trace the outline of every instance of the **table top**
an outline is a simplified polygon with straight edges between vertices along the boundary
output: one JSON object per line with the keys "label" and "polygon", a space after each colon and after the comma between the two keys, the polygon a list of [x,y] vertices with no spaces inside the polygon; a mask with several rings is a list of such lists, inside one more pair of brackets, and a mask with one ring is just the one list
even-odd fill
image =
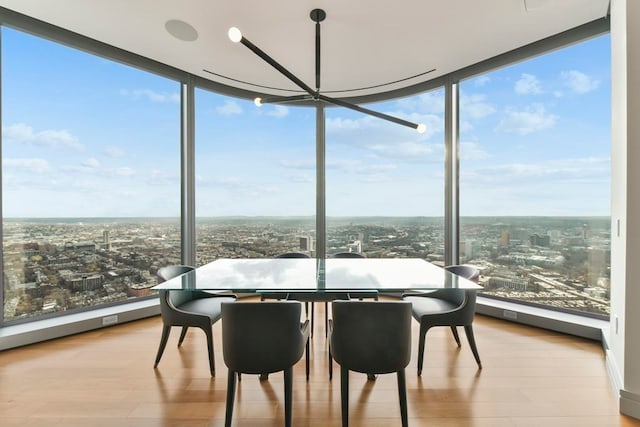
{"label": "table top", "polygon": [[422,259],[408,258],[369,258],[359,259],[353,258],[332,259],[263,258],[259,259],[219,259],[198,268],[193,271],[162,283],[152,288],[158,290],[222,290],[245,293],[264,292],[318,292],[340,292],[362,290],[377,290],[383,292],[419,291],[450,288],[465,289],[481,289],[479,285],[471,281],[455,275]]}

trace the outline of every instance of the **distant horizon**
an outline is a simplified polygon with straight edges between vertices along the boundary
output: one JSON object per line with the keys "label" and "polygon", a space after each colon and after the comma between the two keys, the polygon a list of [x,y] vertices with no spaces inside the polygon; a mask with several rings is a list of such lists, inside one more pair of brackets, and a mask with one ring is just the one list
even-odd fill
{"label": "distant horizon", "polygon": [[[176,220],[180,218],[179,216],[174,217],[162,216],[89,216],[84,217],[80,216],[76,217],[72,216],[56,217],[8,217],[4,216],[4,221],[29,220],[58,220],[62,219],[66,220],[73,219],[97,220],[102,219],[146,219],[169,220]],[[460,218],[590,218],[599,219],[610,218],[610,215],[592,215],[587,214],[583,215],[467,215],[469,216],[460,215]],[[315,218],[315,215],[221,215],[217,216],[199,216],[195,219],[226,219],[241,219],[245,218],[252,219],[269,219],[273,218],[310,219]],[[418,218],[443,219],[443,216],[415,215],[345,215],[341,216],[335,215],[331,216],[327,215],[326,218]]]}

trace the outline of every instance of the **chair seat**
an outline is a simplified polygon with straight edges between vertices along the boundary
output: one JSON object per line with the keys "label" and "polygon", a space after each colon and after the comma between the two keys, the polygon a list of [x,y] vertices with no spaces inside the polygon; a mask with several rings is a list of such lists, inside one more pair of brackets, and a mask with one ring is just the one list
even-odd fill
{"label": "chair seat", "polygon": [[402,299],[412,303],[412,314],[415,319],[419,321],[420,318],[427,315],[439,314],[453,311],[457,309],[459,305],[442,299],[418,296],[406,296]]}
{"label": "chair seat", "polygon": [[221,318],[221,304],[224,302],[232,302],[236,299],[232,297],[213,297],[209,298],[204,298],[187,301],[176,308],[192,313],[204,315],[208,316],[212,322],[214,322]]}

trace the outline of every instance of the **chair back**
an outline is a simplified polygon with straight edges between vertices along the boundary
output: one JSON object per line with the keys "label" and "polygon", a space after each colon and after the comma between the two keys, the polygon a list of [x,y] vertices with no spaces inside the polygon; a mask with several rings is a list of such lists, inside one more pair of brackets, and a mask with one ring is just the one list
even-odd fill
{"label": "chair back", "polygon": [[306,254],[298,252],[287,252],[289,253],[285,253],[277,255],[275,258],[310,258],[310,256]]}
{"label": "chair back", "polygon": [[355,252],[339,252],[341,253],[337,253],[330,256],[332,258],[366,258],[363,254]]}
{"label": "chair back", "polygon": [[301,314],[301,303],[294,301],[276,301],[272,302],[228,302],[222,303],[222,332],[223,354],[225,363],[229,369],[240,373],[255,374],[262,374],[280,371],[292,366],[300,359],[304,352],[306,341],[301,330],[300,318]]}
{"label": "chair back", "polygon": [[406,367],[410,361],[411,343],[411,303],[407,302],[334,301],[332,305],[333,319],[330,341],[331,352],[334,359],[342,366],[350,370],[363,373],[378,374],[396,372]]}
{"label": "chair back", "polygon": [[468,265],[450,265],[443,268],[452,273],[465,278],[474,282],[477,283],[479,279],[480,273],[479,269],[475,267]]}
{"label": "chair back", "polygon": [[[172,311],[172,308],[168,306],[170,303],[174,307],[178,307],[182,304],[193,299],[194,295],[191,291],[169,291],[163,290],[159,292],[161,311],[163,315],[166,315],[168,311]],[[158,283],[161,283],[186,273],[194,270],[194,267],[185,265],[170,265],[158,269],[157,274],[157,279]]]}
{"label": "chair back", "polygon": [[[457,324],[471,324],[475,311],[475,307],[477,291],[473,290],[446,290],[448,291],[442,294],[444,299],[457,304],[459,307],[457,315],[458,320]],[[477,283],[481,272],[475,267],[467,265],[451,265],[444,268],[446,270],[452,273],[470,280]]]}

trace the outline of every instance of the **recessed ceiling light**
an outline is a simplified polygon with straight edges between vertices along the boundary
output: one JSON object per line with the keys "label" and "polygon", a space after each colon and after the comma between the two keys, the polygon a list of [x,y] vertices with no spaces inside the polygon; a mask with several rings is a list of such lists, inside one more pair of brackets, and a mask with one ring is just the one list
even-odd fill
{"label": "recessed ceiling light", "polygon": [[180,40],[185,41],[195,41],[198,37],[198,33],[194,27],[187,23],[183,21],[175,19],[166,21],[165,26],[166,30],[174,37]]}

